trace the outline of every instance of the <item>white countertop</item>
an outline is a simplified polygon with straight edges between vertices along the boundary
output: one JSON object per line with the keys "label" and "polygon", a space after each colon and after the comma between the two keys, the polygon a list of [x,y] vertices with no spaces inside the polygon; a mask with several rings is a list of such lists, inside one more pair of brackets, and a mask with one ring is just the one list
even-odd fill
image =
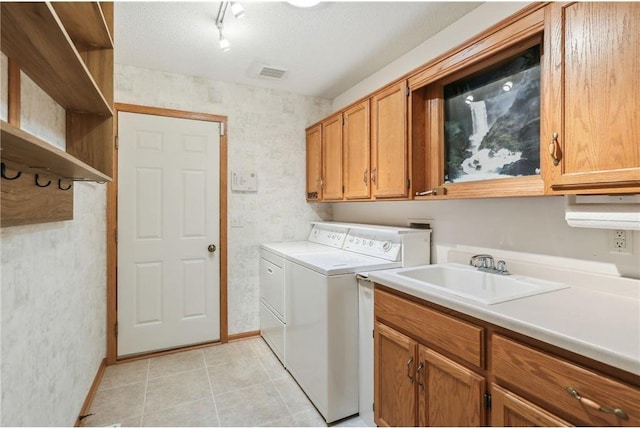
{"label": "white countertop", "polygon": [[[419,286],[395,274],[399,269],[369,272],[369,279],[380,284],[514,331],[640,376],[640,281],[616,278],[604,278],[596,275],[588,286],[581,285],[583,274],[569,275],[559,275],[570,288],[490,305],[483,304],[429,287]],[[621,290],[615,289],[619,281]]]}

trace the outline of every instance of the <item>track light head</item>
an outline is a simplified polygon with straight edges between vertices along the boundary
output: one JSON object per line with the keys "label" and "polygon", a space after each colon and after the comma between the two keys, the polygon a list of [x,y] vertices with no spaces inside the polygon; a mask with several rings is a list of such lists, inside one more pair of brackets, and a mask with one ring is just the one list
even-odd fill
{"label": "track light head", "polygon": [[242,18],[246,16],[245,13],[244,7],[238,2],[233,1],[235,2],[231,2],[231,10],[235,18],[238,19]]}
{"label": "track light head", "polygon": [[220,49],[224,52],[226,52],[230,51],[230,44],[228,40],[225,37],[223,33],[221,28],[219,28],[219,43]]}

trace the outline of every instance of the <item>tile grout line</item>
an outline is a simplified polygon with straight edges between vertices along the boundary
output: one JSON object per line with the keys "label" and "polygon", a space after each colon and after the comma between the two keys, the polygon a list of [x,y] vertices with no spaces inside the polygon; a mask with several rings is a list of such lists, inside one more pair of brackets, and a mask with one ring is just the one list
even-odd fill
{"label": "tile grout line", "polygon": [[[295,417],[293,412],[282,393],[275,383],[276,380],[284,379],[288,377],[295,382],[288,371],[285,370],[283,365],[283,370],[285,371],[285,375],[279,378],[275,379],[272,378],[264,363],[260,357],[257,352],[252,343],[252,348],[254,352],[258,357],[258,360],[269,376],[269,380],[285,405],[289,413],[289,417],[293,418],[295,424]],[[283,418],[279,418],[272,421],[268,421],[267,424],[278,420]],[[279,359],[277,363],[280,363]],[[302,413],[301,411],[297,413]]]}
{"label": "tile grout line", "polygon": [[205,368],[206,373],[212,400],[214,408],[214,410],[216,414],[216,418],[218,422],[218,426],[221,426],[220,416],[217,407],[215,397],[213,391],[211,379],[206,359],[204,353],[204,351],[202,351],[202,357]]}
{"label": "tile grout line", "polygon": [[[251,347],[252,349],[256,355],[259,361],[263,368],[266,372],[270,380],[274,381],[282,378],[288,376],[292,376],[287,371],[284,366],[270,348],[269,347],[269,351],[274,358],[276,358],[277,362],[282,366],[282,370],[283,370],[285,374],[278,378],[273,378],[269,370],[264,363],[260,355],[260,354],[255,348],[252,342]],[[260,340],[264,340],[261,337]]]}
{"label": "tile grout line", "polygon": [[177,372],[166,375],[154,377],[155,378],[149,378],[149,380],[156,380],[165,379],[169,377],[181,375],[187,373],[193,372],[198,370],[202,370],[201,366],[198,368],[194,368],[186,370],[177,371]]}
{"label": "tile grout line", "polygon": [[[291,409],[287,403],[284,397],[280,391],[275,384],[274,380],[266,366],[258,354],[257,350],[255,348],[251,342],[251,347],[255,354],[259,363],[266,372],[270,382],[278,394],[285,405],[289,413],[288,416],[293,417]],[[269,421],[268,423],[274,421]],[[283,368],[284,370],[284,365]]]}
{"label": "tile grout line", "polygon": [[151,359],[148,359],[147,373],[146,378],[144,393],[143,399],[142,414],[140,421],[141,428],[144,424],[145,409],[146,405],[148,387],[149,379],[150,367]]}
{"label": "tile grout line", "polygon": [[[235,362],[236,361],[241,360],[252,360],[250,359],[258,360],[258,362],[262,367],[267,375],[267,380],[259,382],[249,385],[238,387],[219,393],[218,395],[223,395],[243,390],[258,385],[262,385],[272,381],[273,380],[270,375],[268,371],[264,365],[257,351],[250,345],[249,347],[254,356],[236,358]],[[205,359],[205,365],[210,381],[209,368],[214,368],[227,364],[229,364],[233,361],[227,361],[210,366],[206,364],[206,357]],[[211,382],[210,382],[212,394],[215,397],[212,386]]]}

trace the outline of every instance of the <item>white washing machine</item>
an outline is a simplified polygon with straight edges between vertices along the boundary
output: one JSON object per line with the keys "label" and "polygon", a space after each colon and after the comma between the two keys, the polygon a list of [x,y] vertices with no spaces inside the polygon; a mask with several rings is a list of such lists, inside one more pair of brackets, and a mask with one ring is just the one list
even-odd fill
{"label": "white washing machine", "polygon": [[390,268],[427,264],[430,257],[429,231],[368,225],[348,224],[349,229],[342,251],[338,251],[292,254],[285,259],[287,328],[286,352],[287,368],[328,423],[356,414],[359,410],[358,288],[357,273]]}
{"label": "white washing machine", "polygon": [[313,224],[307,241],[282,242],[261,244],[260,253],[260,330],[262,336],[286,368],[286,361],[285,350],[287,317],[285,299],[286,299],[285,268],[284,260],[288,255],[309,252],[339,250],[343,245],[348,229],[339,225],[317,222]]}

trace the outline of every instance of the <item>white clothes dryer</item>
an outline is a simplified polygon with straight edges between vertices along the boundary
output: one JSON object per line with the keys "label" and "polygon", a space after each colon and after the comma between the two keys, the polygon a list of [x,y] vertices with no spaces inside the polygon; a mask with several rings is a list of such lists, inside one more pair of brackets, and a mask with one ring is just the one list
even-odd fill
{"label": "white clothes dryer", "polygon": [[303,241],[282,242],[261,244],[260,253],[259,279],[260,283],[260,334],[286,368],[286,361],[285,350],[287,317],[285,299],[286,299],[285,268],[284,260],[289,255],[302,253],[322,251],[338,251],[343,245],[348,229],[339,225],[318,222],[313,224],[307,240]]}

